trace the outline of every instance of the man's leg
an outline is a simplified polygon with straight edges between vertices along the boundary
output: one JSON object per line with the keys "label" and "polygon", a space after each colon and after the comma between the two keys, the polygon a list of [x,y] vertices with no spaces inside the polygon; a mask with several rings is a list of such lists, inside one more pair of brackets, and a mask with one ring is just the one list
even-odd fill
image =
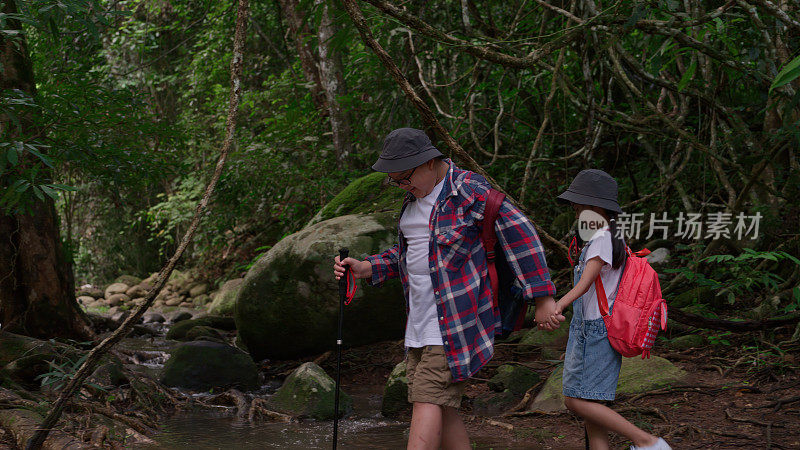
{"label": "man's leg", "polygon": [[420,402],[414,402],[413,406],[411,424],[408,445],[408,450],[426,450],[430,449],[437,450],[442,443],[442,428],[443,422],[442,407],[436,404]]}
{"label": "man's leg", "polygon": [[469,437],[463,422],[456,408],[452,407],[443,407],[442,410],[443,421],[442,448],[446,450],[456,450],[471,449],[470,444]]}

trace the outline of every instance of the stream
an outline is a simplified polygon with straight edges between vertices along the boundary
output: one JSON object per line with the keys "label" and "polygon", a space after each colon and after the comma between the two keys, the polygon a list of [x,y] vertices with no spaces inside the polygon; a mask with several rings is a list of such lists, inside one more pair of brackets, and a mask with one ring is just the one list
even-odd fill
{"label": "stream", "polygon": [[[173,449],[178,450],[286,448],[309,449],[331,449],[333,428],[332,421],[303,420],[295,423],[281,423],[262,421],[251,422],[237,418],[233,407],[220,406],[215,410],[199,407],[181,411],[161,420],[159,431],[152,438],[156,443],[132,447],[138,449]],[[402,449],[406,447],[409,422],[387,419],[380,414],[383,385],[343,385],[343,389],[353,398],[353,413],[339,421],[339,447],[345,449]],[[136,355],[135,369],[158,379],[171,350],[181,343],[167,340],[161,334],[154,338],[124,338],[119,345],[120,349]],[[484,449],[525,449],[535,448],[528,444],[501,441],[488,430],[486,435],[472,435],[473,448]],[[259,390],[269,395],[279,387],[279,383],[270,381]],[[196,398],[211,394],[183,392]]]}

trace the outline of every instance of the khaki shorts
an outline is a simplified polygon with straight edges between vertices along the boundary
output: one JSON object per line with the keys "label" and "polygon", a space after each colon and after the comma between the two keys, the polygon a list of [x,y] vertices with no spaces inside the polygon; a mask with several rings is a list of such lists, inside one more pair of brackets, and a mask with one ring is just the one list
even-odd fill
{"label": "khaki shorts", "polygon": [[429,345],[421,348],[409,348],[406,358],[408,385],[408,401],[412,403],[421,402],[456,408],[460,407],[465,382],[452,383],[452,375],[442,346]]}

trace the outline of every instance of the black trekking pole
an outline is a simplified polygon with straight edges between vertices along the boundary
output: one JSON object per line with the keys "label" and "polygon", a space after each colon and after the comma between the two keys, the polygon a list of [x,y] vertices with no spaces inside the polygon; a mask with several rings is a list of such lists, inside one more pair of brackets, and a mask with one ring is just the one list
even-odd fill
{"label": "black trekking pole", "polygon": [[[341,358],[342,336],[343,313],[345,301],[347,294],[347,285],[350,268],[349,266],[344,266],[345,272],[339,280],[339,305],[338,326],[337,339],[336,343],[337,347],[337,356],[336,371],[334,416],[333,449],[336,450],[337,446],[338,430],[339,399],[340,387],[340,374]],[[349,251],[346,247],[339,250],[340,262],[349,256]]]}

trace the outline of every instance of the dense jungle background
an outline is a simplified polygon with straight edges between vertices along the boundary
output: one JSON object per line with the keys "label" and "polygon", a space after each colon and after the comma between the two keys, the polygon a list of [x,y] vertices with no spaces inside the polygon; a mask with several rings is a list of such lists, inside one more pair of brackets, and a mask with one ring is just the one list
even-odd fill
{"label": "dense jungle background", "polygon": [[[800,4],[789,0],[636,0],[384,1],[277,0],[251,3],[245,26],[239,111],[230,152],[212,197],[172,279],[175,298],[161,297],[161,306],[207,308],[213,297],[192,303],[191,298],[220,291],[227,281],[245,277],[282,238],[348,214],[398,213],[402,196],[370,171],[388,131],[407,126],[425,129],[443,153],[463,167],[482,170],[513,198],[537,225],[560,294],[572,283],[567,253],[575,213],[554,199],[582,168],[602,168],[618,180],[621,206],[630,216],[627,240],[633,249],[661,250],[653,260],[670,306],[671,330],[660,341],[685,368],[753,386],[775,413],[741,422],[742,413],[725,411],[721,419],[750,428],[715,433],[668,418],[672,435],[788,448],[798,444],[797,406],[800,292]],[[237,2],[195,0],[0,0],[0,331],[90,350],[104,334],[91,314],[109,314],[108,287],[123,281],[128,289],[147,279],[150,284],[118,303],[125,311],[137,306],[159,279],[155,275],[178,249],[214,171],[226,131]],[[44,389],[42,376],[23,384],[15,374],[2,387],[36,394],[0,400],[47,412],[59,388]],[[284,354],[253,349],[261,337],[252,332],[244,337],[254,361],[311,357],[328,370],[318,344]],[[83,361],[66,366],[38,365],[31,373],[65,381]],[[369,363],[369,376],[386,377],[403,353],[393,346],[390,361]],[[524,426],[510,420],[497,428],[511,440],[531,437],[512,431]],[[428,109],[452,138],[442,136],[420,110]],[[259,366],[269,376],[285,376],[286,366]],[[293,280],[290,288],[275,289],[282,297],[307,288]],[[366,376],[362,363],[353,362],[352,381]],[[93,301],[76,301],[91,288],[100,288]],[[7,424],[9,445],[22,442]],[[0,353],[3,366],[21,358]],[[396,76],[405,76],[412,92],[398,84]],[[375,44],[386,51],[384,60],[376,57]],[[533,436],[546,446],[553,436]],[[245,318],[236,316],[240,337]],[[520,360],[509,349],[502,358]],[[544,376],[553,367],[536,367]],[[202,284],[202,294],[188,294]]]}

